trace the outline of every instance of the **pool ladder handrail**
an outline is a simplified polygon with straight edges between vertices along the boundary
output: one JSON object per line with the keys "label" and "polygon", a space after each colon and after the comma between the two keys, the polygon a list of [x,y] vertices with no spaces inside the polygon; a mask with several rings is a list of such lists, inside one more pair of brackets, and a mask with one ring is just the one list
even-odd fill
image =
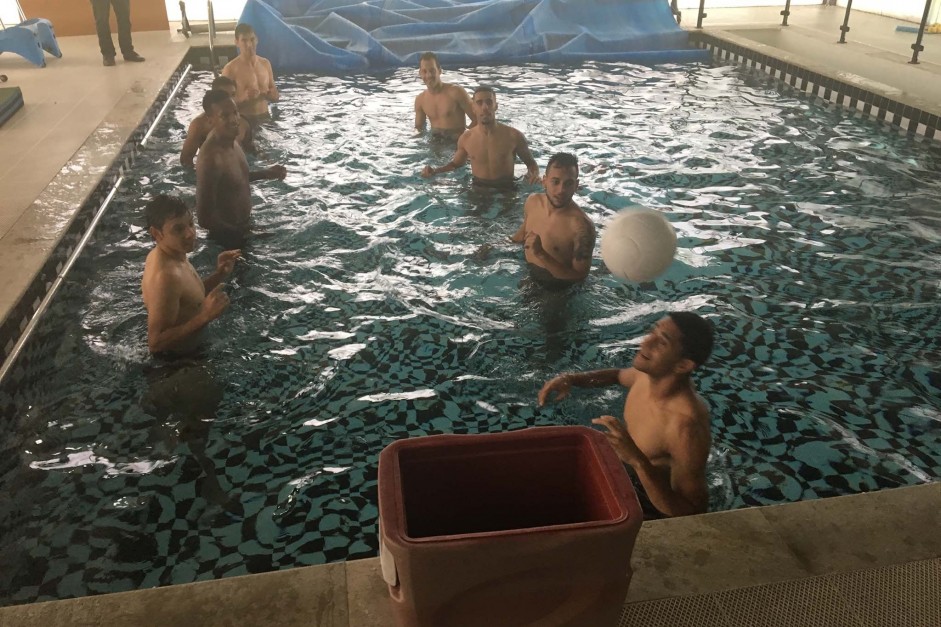
{"label": "pool ladder handrail", "polygon": [[213,3],[212,0],[207,0],[209,32],[209,44],[210,64],[214,75],[218,76],[216,57],[214,47],[214,40],[216,32]]}

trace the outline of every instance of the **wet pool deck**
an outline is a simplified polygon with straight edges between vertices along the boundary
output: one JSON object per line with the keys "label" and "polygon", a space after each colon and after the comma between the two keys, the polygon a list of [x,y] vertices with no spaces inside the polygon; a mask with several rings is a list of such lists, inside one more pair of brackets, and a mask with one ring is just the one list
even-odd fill
{"label": "wet pool deck", "polygon": [[[621,625],[939,625],[941,616],[941,483],[860,495],[645,523],[633,556],[635,575]],[[148,62],[103,68],[94,36],[59,39],[65,56],[39,70],[11,53],[0,56],[0,71],[23,90],[26,106],[0,129],[0,319],[5,319],[27,289],[71,221],[192,45],[206,45],[205,36],[187,40],[169,33],[135,33],[135,45]],[[387,600],[376,560],[372,559],[133,592],[0,608],[1,625],[302,625],[367,627],[391,625]],[[709,9],[703,31],[840,77],[852,76],[941,114],[941,35],[926,35],[921,65],[909,65],[914,35],[894,32],[899,21],[854,11],[847,44],[837,44],[842,7],[793,7],[789,27],[780,29],[780,8]],[[695,10],[683,13],[683,27],[695,26]]]}

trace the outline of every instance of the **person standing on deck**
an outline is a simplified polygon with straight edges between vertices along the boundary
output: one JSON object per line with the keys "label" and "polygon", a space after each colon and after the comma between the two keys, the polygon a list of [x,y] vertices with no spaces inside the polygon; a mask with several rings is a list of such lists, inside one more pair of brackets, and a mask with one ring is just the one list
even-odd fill
{"label": "person standing on deck", "polygon": [[130,15],[130,0],[91,0],[94,19],[104,66],[115,66],[116,53],[110,30],[110,9],[113,7],[118,29],[119,46],[125,61],[134,62],[142,62],[146,59],[135,52],[132,41]]}

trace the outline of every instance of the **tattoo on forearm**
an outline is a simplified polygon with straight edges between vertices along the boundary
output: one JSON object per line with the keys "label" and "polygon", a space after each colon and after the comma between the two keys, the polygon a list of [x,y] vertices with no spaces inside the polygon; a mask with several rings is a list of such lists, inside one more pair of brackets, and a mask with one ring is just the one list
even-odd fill
{"label": "tattoo on forearm", "polygon": [[573,258],[579,260],[590,259],[592,255],[595,242],[595,234],[593,229],[579,232],[577,238],[575,248],[573,252]]}

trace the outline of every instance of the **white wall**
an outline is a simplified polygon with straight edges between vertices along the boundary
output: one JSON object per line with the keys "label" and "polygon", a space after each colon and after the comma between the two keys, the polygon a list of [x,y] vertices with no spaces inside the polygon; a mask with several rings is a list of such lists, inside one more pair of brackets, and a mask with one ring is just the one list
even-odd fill
{"label": "white wall", "polygon": [[[213,0],[213,7],[215,18],[218,21],[238,20],[247,0]],[[188,19],[193,22],[208,21],[208,0],[184,0]],[[181,12],[179,6],[179,0],[165,0],[169,20],[172,22],[181,20]]]}
{"label": "white wall", "polygon": [[[751,7],[780,6],[783,11],[785,0],[706,0],[705,5],[706,13],[711,8],[736,8]],[[699,0],[678,0],[678,6],[680,9],[699,8]],[[821,0],[791,0],[791,6],[810,5],[817,5],[821,4]]]}
{"label": "white wall", "polygon": [[[859,10],[916,22],[920,23],[925,8],[925,0],[853,0],[853,10]],[[941,1],[934,0],[929,15],[928,25],[939,21],[939,10],[941,10]],[[838,6],[846,7],[846,0],[838,0]]]}
{"label": "white wall", "polygon": [[17,25],[20,21],[14,0],[0,0],[0,18],[6,26]]}

